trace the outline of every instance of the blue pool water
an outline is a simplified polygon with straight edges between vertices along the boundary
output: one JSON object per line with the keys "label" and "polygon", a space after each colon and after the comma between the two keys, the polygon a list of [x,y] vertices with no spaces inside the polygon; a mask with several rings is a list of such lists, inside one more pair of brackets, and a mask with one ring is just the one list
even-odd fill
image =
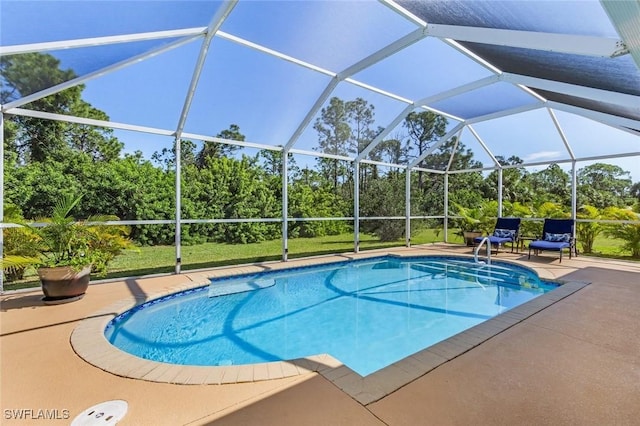
{"label": "blue pool water", "polygon": [[555,285],[542,281],[529,269],[498,262],[489,265],[479,265],[461,258],[429,257],[402,258],[389,256],[365,260],[342,262],[328,266],[310,267],[217,280],[212,285],[179,293],[146,303],[120,315],[111,322],[105,332],[107,339],[118,348],[142,358],[169,363],[192,365],[231,365],[293,359],[327,352],[364,377],[371,373],[553,289]]}

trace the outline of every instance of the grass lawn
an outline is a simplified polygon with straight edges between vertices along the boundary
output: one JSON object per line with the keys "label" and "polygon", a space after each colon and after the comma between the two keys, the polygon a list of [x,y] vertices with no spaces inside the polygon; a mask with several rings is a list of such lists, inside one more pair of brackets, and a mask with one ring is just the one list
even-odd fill
{"label": "grass lawn", "polygon": [[[276,260],[281,259],[282,245],[281,239],[250,244],[234,244],[208,243],[182,247],[182,270],[188,270]],[[139,252],[126,252],[116,258],[110,265],[107,278],[116,278],[148,275],[162,273],[170,273],[174,272],[175,246],[140,247]],[[312,238],[298,238],[289,240],[289,258],[295,258],[336,253],[352,252],[354,247],[353,234],[342,234],[338,235]],[[612,257],[627,260],[635,260],[620,253],[621,241],[598,236],[594,245],[594,256]],[[360,249],[365,250],[404,246],[404,239],[393,242],[380,242],[375,236],[360,234]],[[431,229],[423,229],[412,236],[412,244],[424,244],[442,241],[442,233],[437,233]],[[37,276],[33,273],[22,281],[14,283],[4,283],[5,291],[40,286]],[[455,230],[450,229],[448,241],[452,243],[463,243],[462,237],[455,235]]]}

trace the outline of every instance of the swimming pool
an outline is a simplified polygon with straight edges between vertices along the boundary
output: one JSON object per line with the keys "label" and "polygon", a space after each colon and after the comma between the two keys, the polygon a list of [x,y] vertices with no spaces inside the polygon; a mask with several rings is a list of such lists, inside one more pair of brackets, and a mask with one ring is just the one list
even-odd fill
{"label": "swimming pool", "polygon": [[367,375],[555,288],[554,284],[542,281],[529,269],[502,262],[485,265],[454,257],[404,257],[386,256],[381,257],[214,280],[212,285],[181,292],[145,303],[114,318],[107,326],[104,336],[115,346],[138,357],[167,363],[187,365],[238,365],[299,358],[327,352],[362,376]]}

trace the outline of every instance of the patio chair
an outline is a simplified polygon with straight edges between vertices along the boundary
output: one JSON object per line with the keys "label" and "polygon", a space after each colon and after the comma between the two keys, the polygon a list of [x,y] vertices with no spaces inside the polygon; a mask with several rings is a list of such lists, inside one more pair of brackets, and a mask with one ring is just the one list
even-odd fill
{"label": "patio chair", "polygon": [[560,256],[560,263],[562,260],[562,255],[565,248],[569,248],[569,259],[574,252],[577,257],[576,241],[575,243],[574,232],[575,221],[572,219],[545,219],[541,239],[533,240],[529,245],[529,253],[528,258],[530,259],[532,248],[537,256],[539,251],[558,251]]}
{"label": "patio chair", "polygon": [[479,244],[484,238],[488,238],[491,245],[496,247],[496,254],[498,253],[500,245],[503,245],[507,243],[511,243],[511,253],[514,249],[514,244],[517,248],[517,244],[519,235],[519,230],[521,219],[519,218],[498,218],[495,225],[493,235],[476,237],[474,240],[474,244]]}

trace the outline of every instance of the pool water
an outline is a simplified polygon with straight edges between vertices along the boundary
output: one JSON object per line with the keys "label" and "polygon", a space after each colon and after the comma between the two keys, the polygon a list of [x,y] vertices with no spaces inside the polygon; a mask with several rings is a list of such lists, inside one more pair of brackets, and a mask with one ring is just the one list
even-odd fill
{"label": "pool water", "polygon": [[478,264],[459,258],[431,257],[381,257],[373,259],[343,262],[329,266],[309,267],[213,281],[210,286],[179,293],[143,304],[115,318],[105,330],[106,338],[120,349],[146,359],[183,365],[234,365],[293,359],[327,352],[363,377],[555,288],[553,284],[541,281],[532,270],[496,261],[491,265]]}

